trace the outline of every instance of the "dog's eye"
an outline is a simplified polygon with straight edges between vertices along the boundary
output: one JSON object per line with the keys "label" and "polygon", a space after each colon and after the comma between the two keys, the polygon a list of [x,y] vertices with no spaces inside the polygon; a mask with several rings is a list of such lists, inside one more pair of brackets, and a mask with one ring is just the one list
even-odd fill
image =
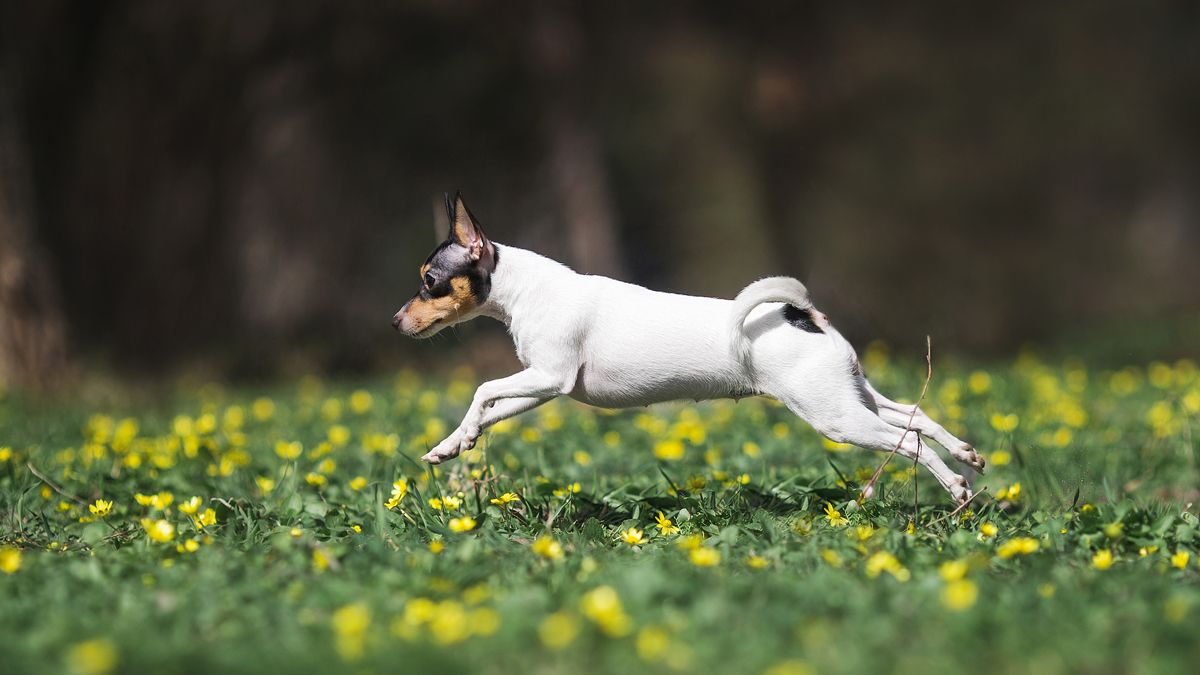
{"label": "dog's eye", "polygon": [[424,277],[424,283],[427,289],[432,289],[436,282],[432,274],[427,272]]}

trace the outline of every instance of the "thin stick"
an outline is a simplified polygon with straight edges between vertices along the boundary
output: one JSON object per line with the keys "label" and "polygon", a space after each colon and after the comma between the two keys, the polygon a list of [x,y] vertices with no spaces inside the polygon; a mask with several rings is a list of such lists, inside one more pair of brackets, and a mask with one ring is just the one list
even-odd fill
{"label": "thin stick", "polygon": [[[898,452],[911,428],[912,422],[915,417],[915,413],[926,394],[929,386],[932,374],[931,357],[931,338],[927,334],[927,377],[920,396],[911,413],[910,418],[902,435],[895,448],[890,452],[864,488],[858,502],[859,506],[864,501],[868,492],[872,491],[882,472],[892,457]],[[916,483],[916,478],[914,474],[914,488]]]}
{"label": "thin stick", "polygon": [[986,485],[976,492],[967,500],[952,512],[928,524],[926,528],[930,528],[934,525],[942,521],[952,517],[960,512],[985,491],[988,489]]}
{"label": "thin stick", "polygon": [[[917,452],[914,458],[913,474],[914,496],[914,509],[912,521],[914,529],[919,516],[918,486],[918,482],[916,478],[917,472],[918,459],[922,448],[922,438],[919,432],[916,434],[917,442]],[[911,417],[910,422],[911,425]]]}
{"label": "thin stick", "polygon": [[88,503],[82,499],[59,488],[45,476],[36,470],[31,462],[27,462],[28,468],[39,478],[56,491],[62,495],[70,498],[81,504],[86,506]]}

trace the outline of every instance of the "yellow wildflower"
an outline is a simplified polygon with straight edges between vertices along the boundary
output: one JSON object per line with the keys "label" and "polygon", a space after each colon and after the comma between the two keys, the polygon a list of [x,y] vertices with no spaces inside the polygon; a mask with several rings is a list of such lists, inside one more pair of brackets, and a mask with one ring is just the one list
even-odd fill
{"label": "yellow wildflower", "polygon": [[986,522],[981,525],[980,529],[980,533],[985,537],[991,537],[997,535],[999,530],[997,526],[990,522]]}
{"label": "yellow wildflower", "polygon": [[873,536],[876,531],[874,527],[868,524],[869,525],[860,525],[856,527],[854,531],[848,531],[847,534],[851,536],[856,536],[860,541],[864,541]]}
{"label": "yellow wildflower", "polygon": [[634,527],[630,527],[628,530],[622,531],[618,534],[620,539],[631,546],[635,546],[645,544],[649,540],[644,537],[644,532]]}
{"label": "yellow wildflower", "polygon": [[353,479],[349,482],[349,486],[356,491],[361,491],[367,484],[367,479],[362,476],[358,476]]}
{"label": "yellow wildflower", "polygon": [[721,554],[717,549],[701,546],[690,550],[689,556],[692,563],[697,566],[706,567],[717,566],[720,562],[721,558]]}
{"label": "yellow wildflower", "polygon": [[683,550],[692,550],[701,546],[706,538],[699,534],[692,534],[687,536],[679,538],[676,542],[677,547]]}
{"label": "yellow wildflower", "polygon": [[825,516],[831,526],[838,527],[848,524],[848,519],[842,517],[841,513],[833,508],[832,503],[827,503],[825,510]]}
{"label": "yellow wildflower", "polygon": [[1180,550],[1171,556],[1170,561],[1173,566],[1182,569],[1186,568],[1190,558],[1190,553],[1185,550]]}
{"label": "yellow wildflower", "polygon": [[269,477],[257,476],[255,480],[261,494],[265,495],[271,493],[275,486],[275,481]]}
{"label": "yellow wildflower", "polygon": [[11,447],[4,446],[6,447],[0,447],[0,462],[5,462],[9,460],[13,455]]}
{"label": "yellow wildflower", "polygon": [[1043,583],[1038,586],[1037,591],[1040,596],[1044,598],[1049,598],[1053,597],[1056,591],[1055,585],[1047,582],[1048,583]]}
{"label": "yellow wildflower", "polygon": [[351,433],[347,427],[340,425],[334,425],[329,428],[327,435],[330,443],[336,447],[341,447],[347,444],[351,437]]}
{"label": "yellow wildflower", "polygon": [[353,392],[349,399],[350,407],[356,414],[363,414],[370,410],[373,404],[373,398],[371,394],[364,390],[358,390]]}
{"label": "yellow wildflower", "polygon": [[531,548],[533,552],[543,557],[554,560],[561,559],[565,556],[561,544],[551,537],[547,535],[542,535],[532,544]]}
{"label": "yellow wildflower", "polygon": [[302,453],[302,445],[298,440],[291,443],[281,440],[276,443],[275,450],[276,454],[282,458],[290,461],[298,459]]}
{"label": "yellow wildflower", "polygon": [[260,421],[266,421],[272,418],[275,412],[275,404],[270,398],[262,397],[255,400],[251,407],[251,411],[254,417]]}
{"label": "yellow wildflower", "polygon": [[574,461],[582,466],[589,466],[592,462],[592,458],[590,454],[585,451],[579,450],[574,453]]}
{"label": "yellow wildflower", "polygon": [[327,481],[326,476],[311,472],[306,474],[305,479],[308,484],[315,486],[323,486]]}
{"label": "yellow wildflower", "polygon": [[996,466],[1001,466],[1009,464],[1012,458],[1010,453],[1008,451],[1000,450],[991,454],[990,463]]}
{"label": "yellow wildflower", "polygon": [[156,521],[145,517],[141,522],[143,528],[149,537],[155,541],[160,543],[164,543],[173,539],[175,535],[175,527],[168,521],[164,519],[160,519]]}
{"label": "yellow wildflower", "polygon": [[982,394],[989,390],[992,380],[989,374],[985,371],[980,370],[972,373],[968,379],[968,387],[973,394]]}
{"label": "yellow wildflower", "polygon": [[638,633],[635,644],[636,650],[640,658],[648,662],[654,662],[659,660],[666,654],[671,642],[670,633],[664,628],[660,626],[647,626]]}
{"label": "yellow wildflower", "polygon": [[830,565],[835,568],[840,568],[843,566],[844,562],[840,555],[836,552],[830,549],[822,549],[820,553],[823,559]]}
{"label": "yellow wildflower", "polygon": [[705,477],[698,475],[693,475],[685,483],[685,488],[692,492],[698,492],[706,486],[708,481]]}
{"label": "yellow wildflower", "polygon": [[1105,570],[1109,568],[1113,561],[1113,556],[1111,550],[1107,549],[1103,549],[1095,554],[1092,558],[1092,566],[1097,569],[1101,570]]}
{"label": "yellow wildflower", "polygon": [[1037,551],[1040,546],[1039,542],[1035,539],[1026,537],[1017,537],[1009,540],[1003,543],[997,550],[997,555],[1003,558],[1008,558],[1018,554],[1029,554]]}
{"label": "yellow wildflower", "polygon": [[815,675],[815,670],[807,663],[803,661],[793,659],[789,659],[776,664],[764,671],[762,675]]}
{"label": "yellow wildflower", "polygon": [[507,492],[496,498],[491,499],[490,502],[497,505],[504,506],[514,501],[518,501],[519,497],[515,493]]}
{"label": "yellow wildflower", "polygon": [[1111,539],[1116,539],[1120,537],[1123,531],[1124,525],[1122,522],[1114,522],[1106,525],[1105,524],[1104,531],[1107,537]]}
{"label": "yellow wildflower", "polygon": [[202,498],[195,496],[180,504],[179,509],[182,512],[189,515],[194,515],[202,504]]}
{"label": "yellow wildflower", "polygon": [[215,523],[216,521],[216,516],[215,511],[211,508],[207,508],[196,520],[198,526],[202,528]]}
{"label": "yellow wildflower", "polygon": [[760,569],[768,567],[770,563],[769,560],[761,556],[754,555],[749,557],[747,560],[747,565],[756,569]]}
{"label": "yellow wildflower", "polygon": [[966,575],[968,568],[966,561],[960,560],[945,561],[939,568],[939,575],[945,582],[952,582],[960,580]]}
{"label": "yellow wildflower", "polygon": [[0,570],[6,574],[14,574],[20,569],[22,561],[22,555],[21,551],[11,547],[0,548]]}
{"label": "yellow wildflower", "polygon": [[1144,546],[1139,549],[1139,554],[1141,557],[1145,557],[1157,551],[1159,546]]}
{"label": "yellow wildflower", "polygon": [[752,442],[745,442],[742,448],[743,453],[752,458],[756,458],[760,456],[761,450],[759,446]]}
{"label": "yellow wildflower", "polygon": [[600,627],[602,631],[611,637],[621,637],[629,634],[632,630],[632,621],[624,612],[619,596],[611,586],[600,586],[585,594],[580,602],[580,611]]}
{"label": "yellow wildflower", "polygon": [[98,499],[94,504],[89,505],[89,509],[92,514],[97,517],[104,517],[110,513],[113,503],[112,501],[106,501],[102,499]]}
{"label": "yellow wildflower", "polygon": [[676,534],[680,531],[679,528],[673,525],[671,520],[667,519],[661,511],[659,511],[656,516],[656,525],[659,529],[661,535],[667,536]]}
{"label": "yellow wildflower", "polygon": [[875,578],[885,571],[901,582],[907,582],[911,577],[911,573],[905,568],[901,564],[892,553],[884,551],[879,551],[866,560],[865,571],[869,578]]}
{"label": "yellow wildflower", "polygon": [[364,603],[360,602],[342,607],[333,613],[331,622],[335,635],[335,646],[339,654],[344,660],[353,661],[362,657],[364,650],[364,635],[372,620],[372,614],[370,608]]}
{"label": "yellow wildflower", "polygon": [[70,671],[82,675],[102,675],[114,669],[118,660],[118,653],[116,647],[111,640],[104,638],[99,638],[72,645],[66,655],[66,663]]}
{"label": "yellow wildflower", "polygon": [[557,612],[547,616],[539,626],[538,633],[543,645],[551,651],[558,651],[569,645],[579,633],[579,623],[576,617],[564,612]]}
{"label": "yellow wildflower", "polygon": [[428,547],[431,553],[437,554],[444,550],[444,544],[439,540],[435,540],[430,542],[429,547]]}
{"label": "yellow wildflower", "polygon": [[949,583],[942,589],[941,600],[943,605],[953,611],[962,611],[974,605],[978,597],[978,588],[973,582],[967,579],[960,579]]}
{"label": "yellow wildflower", "polygon": [[460,518],[454,518],[450,520],[448,525],[452,532],[464,532],[473,529],[476,525],[476,521],[468,515]]}
{"label": "yellow wildflower", "polygon": [[[408,489],[406,478],[402,477],[394,483],[390,499],[385,503],[385,507],[389,509],[394,509],[400,502],[407,493]],[[435,500],[430,501],[431,507]],[[434,508],[441,508],[439,506]]]}
{"label": "yellow wildflower", "polygon": [[668,440],[657,443],[654,448],[654,455],[661,460],[670,461],[675,461],[681,459],[684,455],[684,446],[680,440]]}
{"label": "yellow wildflower", "polygon": [[800,519],[792,523],[792,530],[802,536],[809,536],[812,532],[812,521],[808,519]]}

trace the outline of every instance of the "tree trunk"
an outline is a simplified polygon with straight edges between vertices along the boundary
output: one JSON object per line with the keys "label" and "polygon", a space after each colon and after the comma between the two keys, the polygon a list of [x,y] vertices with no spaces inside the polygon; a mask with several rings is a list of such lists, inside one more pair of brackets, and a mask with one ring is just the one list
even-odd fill
{"label": "tree trunk", "polygon": [[32,190],[28,184],[29,172],[11,91],[0,72],[0,389],[9,384],[37,391],[50,387],[61,380],[67,364],[66,324],[55,285],[44,254],[34,240]]}

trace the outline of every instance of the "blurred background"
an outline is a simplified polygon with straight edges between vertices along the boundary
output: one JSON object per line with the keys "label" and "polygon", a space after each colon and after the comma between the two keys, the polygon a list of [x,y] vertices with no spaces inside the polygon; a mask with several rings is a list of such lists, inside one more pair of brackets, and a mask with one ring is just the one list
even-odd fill
{"label": "blurred background", "polygon": [[0,3],[0,374],[12,387],[51,388],[90,368],[149,379],[191,371],[226,379],[369,372],[409,364],[466,363],[487,374],[517,368],[501,326],[485,319],[423,344],[397,336],[389,319],[418,288],[417,267],[446,230],[441,195],[460,189],[491,238],[558,258],[583,272],[604,274],[668,291],[729,297],[758,276],[787,273],[805,280],[816,303],[856,345],[881,338],[920,357],[928,333],[939,352],[982,358],[1010,355],[1022,344],[1111,334],[1114,359],[1152,331],[1156,351],[1194,351],[1200,336],[1200,3],[1179,1],[953,3],[524,1],[441,0],[42,0]]}

